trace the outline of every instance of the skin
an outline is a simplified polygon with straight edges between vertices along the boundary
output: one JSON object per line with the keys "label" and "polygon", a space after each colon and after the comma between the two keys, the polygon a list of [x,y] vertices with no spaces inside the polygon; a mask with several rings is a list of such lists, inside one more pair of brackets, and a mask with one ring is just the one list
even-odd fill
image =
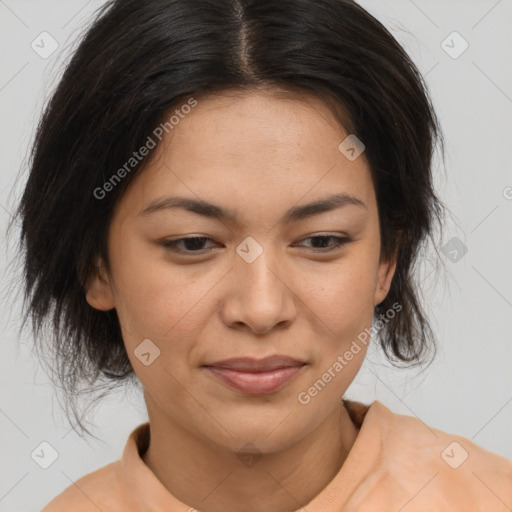
{"label": "skin", "polygon": [[[109,232],[110,273],[98,259],[99,271],[88,280],[86,298],[91,306],[101,310],[116,308],[129,358],[143,387],[151,428],[151,444],[142,459],[172,494],[188,505],[207,512],[295,511],[315,497],[337,474],[359,433],[340,400],[361,367],[366,353],[366,346],[305,406],[297,399],[348,349],[359,333],[371,327],[374,307],[386,298],[397,261],[381,262],[378,209],[369,167],[363,155],[351,162],[337,148],[347,134],[326,104],[312,95],[278,94],[269,90],[240,94],[225,93],[198,98],[198,105],[166,136],[153,161],[130,185],[115,209]],[[308,363],[286,387],[272,394],[249,396],[225,386],[200,365],[233,357],[250,356],[259,358],[275,354],[287,355]],[[180,209],[168,209],[141,215],[150,202],[171,195],[203,200],[236,211],[238,223],[205,217]],[[361,199],[367,207],[349,205],[283,225],[278,221],[288,209],[336,194],[349,193]],[[252,264],[241,258],[235,249],[250,235],[264,251]],[[160,355],[147,367],[133,353],[144,339],[150,339],[160,350]],[[183,255],[162,246],[159,241],[200,235],[212,239],[196,247],[179,243]],[[320,244],[308,236],[350,236],[352,241],[338,249],[331,238]],[[241,459],[244,451],[256,458]]]}

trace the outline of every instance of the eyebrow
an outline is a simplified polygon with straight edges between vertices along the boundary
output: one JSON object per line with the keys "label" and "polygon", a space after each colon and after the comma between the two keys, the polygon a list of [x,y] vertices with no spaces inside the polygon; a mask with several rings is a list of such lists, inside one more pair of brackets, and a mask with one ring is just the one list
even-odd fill
{"label": "eyebrow", "polygon": [[[234,210],[228,209],[200,200],[189,198],[173,196],[163,198],[153,201],[142,210],[138,215],[145,216],[157,212],[179,208],[205,217],[212,218],[233,223],[237,223],[237,215]],[[348,206],[354,206],[368,210],[366,204],[359,198],[351,194],[345,193],[339,193],[307,204],[293,207],[284,214],[279,222],[283,224],[289,224],[307,218],[340,208]]]}

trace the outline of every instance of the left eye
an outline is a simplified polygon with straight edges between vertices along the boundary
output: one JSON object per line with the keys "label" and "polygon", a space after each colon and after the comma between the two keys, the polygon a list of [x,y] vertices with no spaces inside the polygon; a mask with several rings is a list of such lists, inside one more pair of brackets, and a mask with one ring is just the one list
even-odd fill
{"label": "left eye", "polygon": [[[314,247],[312,248],[321,252],[327,252],[333,250],[342,246],[350,242],[352,240],[347,237],[340,237],[329,235],[322,235],[318,236],[309,237],[303,240],[317,240],[322,247]],[[329,240],[335,240],[335,244],[327,244],[327,248],[324,243]]]}
{"label": "left eye", "polygon": [[[203,246],[205,242],[213,240],[211,238],[205,237],[191,237],[168,241],[162,241],[161,245],[175,252],[189,253],[199,253],[208,251]],[[321,235],[319,236],[314,236],[303,239],[303,241],[311,240],[312,241],[316,241],[316,245],[320,245],[320,247],[311,247],[313,250],[321,252],[328,252],[349,243],[351,239],[347,237],[340,237],[329,235]],[[325,243],[330,240],[334,240],[336,243],[327,244]],[[184,244],[185,248],[180,247],[180,244]]]}

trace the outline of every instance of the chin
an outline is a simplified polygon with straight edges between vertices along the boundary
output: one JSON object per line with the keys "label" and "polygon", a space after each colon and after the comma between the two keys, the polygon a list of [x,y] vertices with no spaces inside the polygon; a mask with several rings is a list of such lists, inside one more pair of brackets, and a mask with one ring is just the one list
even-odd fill
{"label": "chin", "polygon": [[273,410],[268,404],[260,409],[249,413],[245,407],[235,411],[224,411],[216,415],[215,420],[210,417],[208,423],[198,423],[201,436],[209,439],[212,443],[236,453],[242,450],[249,453],[275,453],[290,447],[304,438],[313,431],[319,422],[318,417],[310,408],[306,418],[303,406],[297,411],[293,412],[293,407],[300,407],[293,402],[286,407],[280,407]]}

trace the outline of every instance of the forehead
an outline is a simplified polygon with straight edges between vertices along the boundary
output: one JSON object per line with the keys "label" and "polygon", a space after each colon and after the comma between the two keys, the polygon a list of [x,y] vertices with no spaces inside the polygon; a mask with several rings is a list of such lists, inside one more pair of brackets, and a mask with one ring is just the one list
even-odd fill
{"label": "forehead", "polygon": [[[179,195],[227,206],[233,211],[246,208],[256,214],[271,205],[282,204],[287,211],[290,206],[335,193],[353,194],[367,204],[372,202],[373,188],[369,168],[363,154],[352,162],[339,150],[339,145],[349,135],[327,103],[314,96],[283,91],[268,91],[246,92],[234,91],[220,94],[198,97],[196,106],[180,116],[155,150],[159,154],[135,179],[122,201],[130,203],[129,212],[141,212],[150,202],[168,195]],[[168,115],[176,112],[179,106]]]}
{"label": "forehead", "polygon": [[[324,139],[328,132],[337,139],[348,134],[333,110],[333,106],[310,94],[282,89],[264,89],[253,91],[231,90],[219,93],[205,95],[198,97],[197,104],[189,114],[185,115],[166,137],[168,143],[173,139],[177,139],[176,143],[186,142],[193,146],[215,145],[221,140],[233,151],[242,155],[258,149],[269,150],[282,144],[300,147],[307,143],[306,138]],[[206,132],[210,137],[200,139]],[[341,105],[336,112],[342,115]]]}

